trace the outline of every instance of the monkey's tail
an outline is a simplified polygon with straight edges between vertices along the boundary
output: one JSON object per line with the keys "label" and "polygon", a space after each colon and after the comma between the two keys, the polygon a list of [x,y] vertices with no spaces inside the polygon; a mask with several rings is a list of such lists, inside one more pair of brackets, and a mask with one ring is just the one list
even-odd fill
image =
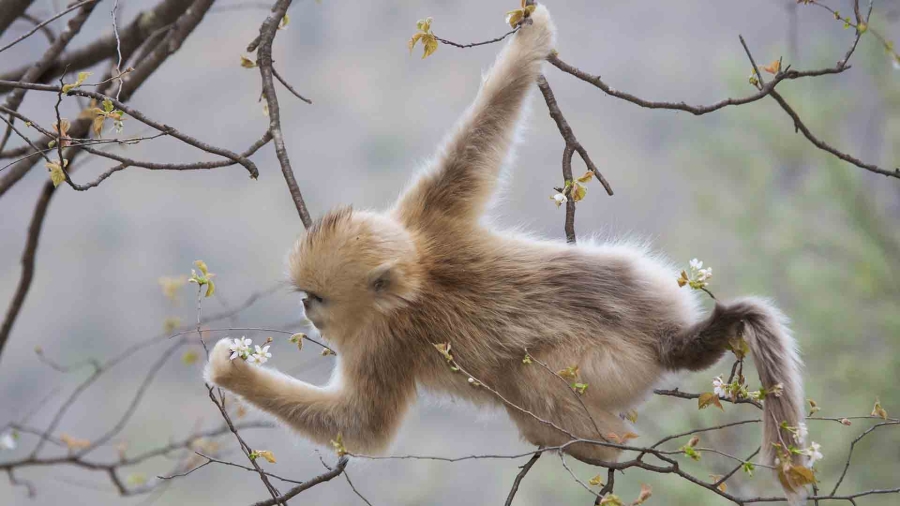
{"label": "monkey's tail", "polygon": [[[767,394],[763,400],[763,435],[762,450],[764,463],[777,466],[776,472],[791,505],[805,504],[806,488],[797,482],[796,475],[790,471],[783,458],[783,451],[792,446],[799,448],[805,447],[805,442],[800,439],[797,429],[804,420],[804,400],[801,369],[802,363],[799,357],[795,340],[786,324],[787,319],[778,309],[765,300],[756,298],[744,298],[727,305],[722,316],[726,319],[738,318],[736,332],[741,332],[750,349],[762,386]],[[790,465],[806,466],[806,455],[792,453]]]}

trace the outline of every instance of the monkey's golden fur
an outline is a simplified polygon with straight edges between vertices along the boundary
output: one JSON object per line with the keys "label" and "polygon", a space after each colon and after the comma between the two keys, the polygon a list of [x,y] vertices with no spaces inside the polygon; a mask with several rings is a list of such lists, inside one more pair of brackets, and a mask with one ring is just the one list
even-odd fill
{"label": "monkey's golden fur", "polygon": [[[384,214],[340,209],[327,214],[297,242],[288,260],[293,283],[308,294],[307,315],[339,352],[337,373],[326,387],[317,387],[268,369],[229,360],[228,342],[220,342],[213,351],[207,371],[207,379],[277,417],[316,443],[326,444],[340,434],[351,452],[371,453],[386,449],[419,387],[505,408],[527,442],[552,447],[570,440],[565,434],[504,404],[486,389],[470,386],[465,375],[453,372],[432,344],[451,342],[453,356],[462,367],[513,403],[583,438],[596,439],[633,430],[618,416],[643,400],[667,371],[706,369],[722,357],[727,341],[742,324],[765,388],[782,382],[785,394],[765,400],[764,446],[771,462],[771,443],[779,440],[777,423],[795,426],[802,417],[802,389],[795,347],[776,310],[756,299],[717,306],[712,315],[701,316],[694,292],[676,285],[677,273],[670,266],[638,248],[612,244],[570,246],[560,242],[533,240],[491,230],[479,223],[511,145],[522,107],[540,72],[543,61],[554,47],[555,29],[546,8],[540,5],[497,58],[477,97],[427,171]],[[526,351],[554,369],[580,365],[579,381],[590,384],[582,398],[600,429],[600,435],[571,391],[541,366],[521,363]],[[578,444],[565,451],[584,461],[615,461],[619,451],[605,446]]]}

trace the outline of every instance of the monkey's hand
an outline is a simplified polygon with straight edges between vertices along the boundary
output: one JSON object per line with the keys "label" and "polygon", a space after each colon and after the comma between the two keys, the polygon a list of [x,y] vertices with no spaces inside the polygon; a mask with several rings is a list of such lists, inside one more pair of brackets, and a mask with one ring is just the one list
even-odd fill
{"label": "monkey's hand", "polygon": [[523,24],[516,35],[516,44],[527,47],[528,50],[535,52],[538,57],[542,59],[547,57],[554,48],[556,41],[556,28],[552,20],[548,9],[540,3]]}
{"label": "monkey's hand", "polygon": [[210,353],[209,360],[204,372],[205,379],[210,383],[229,390],[234,390],[234,386],[242,381],[246,380],[249,375],[253,373],[254,366],[248,364],[242,359],[238,357],[233,360],[229,359],[232,353],[230,347],[233,340],[228,338],[224,338],[217,342],[215,346]]}

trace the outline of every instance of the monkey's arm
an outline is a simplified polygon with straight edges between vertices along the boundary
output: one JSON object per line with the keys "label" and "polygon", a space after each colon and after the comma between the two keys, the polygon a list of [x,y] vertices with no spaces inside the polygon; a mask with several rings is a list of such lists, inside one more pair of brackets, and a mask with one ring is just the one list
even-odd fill
{"label": "monkey's arm", "polygon": [[554,48],[555,29],[546,8],[540,4],[531,16],[532,24],[522,26],[513,39],[501,52],[492,68],[484,79],[477,97],[439,153],[434,166],[424,174],[400,198],[397,209],[406,223],[430,222],[432,218],[443,216],[475,220],[480,215],[492,192],[502,164],[507,155],[514,137],[516,125],[530,87],[534,85],[541,71],[541,64]]}
{"label": "monkey's arm", "polygon": [[410,392],[397,387],[386,388],[370,381],[362,385],[346,378],[327,388],[314,386],[273,370],[248,364],[241,359],[230,360],[229,339],[222,339],[212,350],[205,374],[208,381],[240,396],[249,403],[274,416],[316,443],[326,445],[340,434],[348,450],[355,452],[377,452],[386,445],[394,434],[409,403]]}

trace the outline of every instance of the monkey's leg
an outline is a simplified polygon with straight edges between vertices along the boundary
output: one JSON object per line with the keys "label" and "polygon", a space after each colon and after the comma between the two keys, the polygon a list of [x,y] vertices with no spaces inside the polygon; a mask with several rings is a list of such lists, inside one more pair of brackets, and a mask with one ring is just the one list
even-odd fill
{"label": "monkey's leg", "polygon": [[671,370],[681,370],[685,369],[696,371],[707,369],[716,363],[725,353],[728,340],[737,335],[741,321],[747,311],[742,305],[727,306],[716,302],[716,307],[710,316],[704,320],[672,335],[664,336],[660,342],[660,358],[663,365]]}
{"label": "monkey's leg", "polygon": [[[583,412],[574,413],[570,416],[554,416],[552,420],[544,419],[553,423],[580,438],[601,441],[611,433],[621,436],[629,431],[628,425],[616,415],[605,411],[592,410],[593,423],[588,419]],[[556,447],[561,446],[571,441],[571,437],[555,428],[529,415],[510,408],[507,410],[511,418],[518,427],[523,438],[535,445],[546,447]],[[606,446],[581,443],[576,443],[566,447],[564,452],[587,463],[613,462],[617,460],[620,450]],[[596,432],[600,428],[600,435]]]}
{"label": "monkey's leg", "polygon": [[524,24],[502,51],[486,77],[474,102],[455,128],[454,132],[439,153],[433,166],[398,200],[397,211],[406,223],[424,223],[445,218],[474,220],[480,215],[494,187],[503,162],[507,157],[528,91],[533,87],[540,73],[542,63],[553,49],[555,29],[545,6],[538,6],[531,16],[531,24]]}

